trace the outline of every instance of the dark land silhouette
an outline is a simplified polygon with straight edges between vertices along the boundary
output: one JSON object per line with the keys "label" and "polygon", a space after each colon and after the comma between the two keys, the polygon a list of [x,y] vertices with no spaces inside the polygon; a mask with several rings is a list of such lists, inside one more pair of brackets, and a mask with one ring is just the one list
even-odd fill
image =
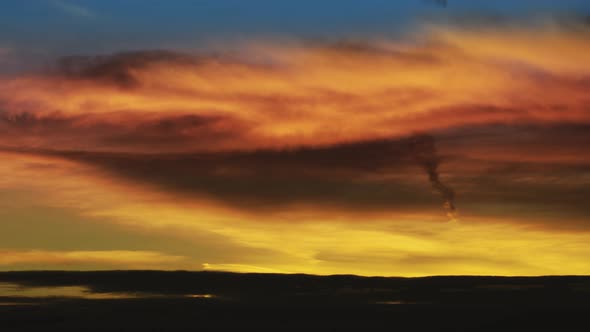
{"label": "dark land silhouette", "polygon": [[63,295],[21,297],[10,294],[0,294],[0,325],[2,331],[126,331],[131,330],[154,331],[217,330],[332,331],[398,330],[403,331],[532,331],[542,329],[562,330],[586,324],[586,318],[590,311],[590,277],[579,276],[525,277],[473,277],[465,276],[406,278],[364,277],[346,275],[328,276],[268,274],[244,274],[220,272],[109,271],[97,272],[8,272],[0,273],[0,283],[24,290],[39,288],[82,287],[91,298]]}

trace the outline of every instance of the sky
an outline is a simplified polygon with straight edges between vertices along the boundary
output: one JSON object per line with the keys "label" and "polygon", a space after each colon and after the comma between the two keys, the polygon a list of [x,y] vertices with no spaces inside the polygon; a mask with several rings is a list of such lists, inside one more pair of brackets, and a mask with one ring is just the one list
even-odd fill
{"label": "sky", "polygon": [[537,275],[590,274],[590,209],[587,203],[590,185],[590,98],[587,92],[590,85],[590,4],[586,1],[447,1],[446,7],[435,1],[165,1],[143,0],[25,1],[5,0],[0,9],[0,270],[62,269],[71,270],[119,269],[214,270],[257,272],[407,276],[442,275]]}

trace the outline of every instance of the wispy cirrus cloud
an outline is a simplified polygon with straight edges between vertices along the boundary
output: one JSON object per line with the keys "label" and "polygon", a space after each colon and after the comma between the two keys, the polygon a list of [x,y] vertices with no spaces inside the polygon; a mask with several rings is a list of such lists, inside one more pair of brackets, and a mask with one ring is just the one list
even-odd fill
{"label": "wispy cirrus cloud", "polygon": [[50,0],[50,3],[55,7],[59,9],[65,13],[72,16],[82,18],[92,18],[96,17],[96,13],[88,8],[69,0]]}
{"label": "wispy cirrus cloud", "polygon": [[[257,55],[196,55],[159,51],[144,51],[101,56],[63,58],[52,71],[3,79],[0,94],[0,125],[4,162],[0,164],[0,189],[30,188],[47,204],[80,211],[86,217],[104,218],[110,223],[156,232],[197,233],[205,230],[237,244],[239,248],[260,248],[255,260],[236,256],[208,259],[204,253],[195,264],[228,269],[390,274],[475,273],[527,274],[553,273],[557,262],[564,261],[562,272],[587,274],[588,266],[579,258],[588,253],[588,191],[590,104],[587,30],[545,28],[542,32],[521,27],[502,30],[482,29],[469,32],[438,28],[411,45],[395,41],[352,43],[247,46]],[[441,199],[428,183],[427,169],[435,188],[453,198],[437,181],[443,181],[455,191],[462,222],[446,225]],[[417,158],[411,142],[416,132],[427,132],[434,138],[426,144],[427,156]]]}
{"label": "wispy cirrus cloud", "polygon": [[[523,27],[504,30],[480,29],[474,32],[433,29],[423,43],[408,45],[392,42],[352,43],[288,46],[252,46],[263,56],[258,58],[222,55],[193,55],[164,51],[143,51],[91,57],[66,57],[61,60],[53,73],[6,80],[5,93],[0,95],[6,110],[0,116],[0,133],[7,137],[4,146],[49,153],[99,166],[117,176],[158,185],[162,190],[196,196],[205,195],[236,207],[252,209],[311,203],[347,209],[393,209],[428,205],[428,196],[411,191],[415,179],[400,181],[402,175],[415,174],[420,162],[412,162],[410,138],[417,132],[451,133],[456,136],[468,127],[494,131],[515,126],[535,134],[538,140],[544,140],[538,132],[559,132],[562,139],[570,139],[567,130],[555,130],[589,122],[587,87],[590,70],[577,51],[589,48],[585,38],[588,32],[548,27],[542,35]],[[483,171],[490,163],[515,164],[491,144],[459,146],[443,142],[441,154],[427,160],[451,178],[461,172],[465,178]],[[569,144],[570,156],[552,150],[532,151],[527,144],[514,144],[522,138],[513,137],[513,158],[530,165],[567,160],[585,168],[585,160],[571,157],[585,152],[584,146]],[[452,201],[452,189],[435,185]],[[380,182],[358,179],[390,177]],[[527,201],[526,195],[512,201]],[[546,45],[560,45],[559,51]],[[396,194],[384,189],[396,187]],[[509,190],[507,198],[519,190]],[[474,199],[480,192],[467,194]],[[585,209],[571,209],[586,214]],[[473,160],[483,156],[485,162]]]}

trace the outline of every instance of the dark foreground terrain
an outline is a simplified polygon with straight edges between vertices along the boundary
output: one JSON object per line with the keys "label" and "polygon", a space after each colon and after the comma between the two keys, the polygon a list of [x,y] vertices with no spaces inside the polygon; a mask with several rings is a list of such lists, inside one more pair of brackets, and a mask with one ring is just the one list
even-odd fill
{"label": "dark foreground terrain", "polygon": [[127,331],[131,330],[154,331],[228,330],[305,331],[364,331],[371,330],[394,331],[486,331],[587,330],[590,325],[590,277],[451,277],[397,278],[260,274],[240,274],[216,272],[111,271],[107,272],[0,272],[0,331]]}

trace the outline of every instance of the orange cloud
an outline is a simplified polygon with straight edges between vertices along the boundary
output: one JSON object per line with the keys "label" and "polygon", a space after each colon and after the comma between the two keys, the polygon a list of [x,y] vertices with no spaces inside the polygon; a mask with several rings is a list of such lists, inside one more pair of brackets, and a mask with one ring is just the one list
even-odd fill
{"label": "orange cloud", "polygon": [[[76,264],[86,259],[104,265],[213,268],[250,271],[407,275],[450,274],[521,274],[590,273],[588,237],[588,149],[590,112],[588,51],[587,32],[547,28],[542,31],[526,30],[461,32],[437,28],[414,44],[386,41],[358,44],[281,46],[251,45],[252,56],[223,57],[187,56],[164,52],[142,52],[92,58],[67,58],[56,72],[5,78],[0,82],[0,135],[1,139],[0,189],[6,192],[27,190],[37,203],[76,211],[80,215],[155,233],[189,236],[206,230],[260,257],[205,257],[193,262],[157,249],[135,252],[113,250],[114,260],[104,252],[25,252],[6,249],[5,263]],[[456,192],[461,223],[442,223],[441,198],[432,192],[424,168],[408,146],[408,139],[416,132],[432,132],[438,152],[421,163],[437,164],[441,179]]]}
{"label": "orange cloud", "polygon": [[[307,145],[313,146],[408,135],[413,132],[495,123],[510,124],[569,123],[589,120],[588,74],[590,70],[586,64],[587,32],[547,29],[540,31],[529,30],[460,32],[446,29],[433,30],[421,43],[409,45],[392,42],[353,45],[264,47],[252,46],[259,59],[219,57],[193,57],[164,52],[129,53],[106,57],[69,59],[62,64],[60,72],[49,75],[33,75],[3,80],[0,95],[3,110],[1,132],[12,137],[3,144],[58,149],[81,149],[135,152],[255,149]],[[9,135],[19,129],[21,135]]]}

